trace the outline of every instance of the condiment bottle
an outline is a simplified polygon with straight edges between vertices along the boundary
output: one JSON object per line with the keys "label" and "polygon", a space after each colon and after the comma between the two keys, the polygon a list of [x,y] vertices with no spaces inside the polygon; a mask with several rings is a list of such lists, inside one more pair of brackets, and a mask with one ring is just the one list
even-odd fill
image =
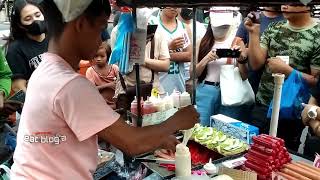
{"label": "condiment bottle", "polygon": [[136,96],[135,95],[134,99],[131,104],[131,113],[137,115],[138,113],[138,105]]}
{"label": "condiment bottle", "polygon": [[168,95],[168,92],[166,96],[164,99],[164,101],[163,99],[165,106],[164,104],[165,108],[166,111],[174,108],[172,97]]}
{"label": "condiment bottle", "polygon": [[149,96],[145,102],[144,101],[143,108],[143,115],[155,113],[153,112],[156,112],[155,108],[152,103],[149,99]]}
{"label": "condiment bottle", "polygon": [[180,92],[175,90],[174,90],[172,94],[171,95],[173,102],[174,107],[176,108],[180,108]]}
{"label": "condiment bottle", "polygon": [[176,147],[175,159],[176,177],[187,177],[191,176],[191,157],[189,149],[187,146],[181,143],[182,144],[178,144]]}
{"label": "condiment bottle", "polygon": [[164,111],[164,103],[162,99],[161,99],[159,95],[158,96],[158,97],[154,103],[154,106],[157,112],[160,112]]}
{"label": "condiment bottle", "polygon": [[218,172],[218,171],[217,167],[213,164],[212,163],[212,159],[210,158],[209,162],[204,165],[204,169],[207,173],[211,175],[212,174],[217,174]]}
{"label": "condiment bottle", "polygon": [[191,105],[191,98],[189,93],[187,92],[185,92],[181,94],[180,97],[180,107],[185,107]]}

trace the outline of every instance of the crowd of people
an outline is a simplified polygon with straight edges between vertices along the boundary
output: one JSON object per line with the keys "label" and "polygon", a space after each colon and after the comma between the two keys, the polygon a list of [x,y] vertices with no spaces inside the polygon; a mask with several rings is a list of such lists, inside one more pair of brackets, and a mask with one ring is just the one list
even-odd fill
{"label": "crowd of people", "polygon": [[[114,21],[118,21],[121,12],[113,12],[108,1],[88,0],[83,1],[69,0],[44,0],[40,5],[31,0],[15,0],[11,20],[10,36],[0,55],[0,112],[3,117],[16,113],[16,118],[20,120],[16,147],[12,169],[14,179],[32,178],[45,179],[92,179],[91,173],[96,167],[97,137],[109,143],[130,155],[140,154],[160,147],[174,149],[178,142],[171,135],[176,131],[192,128],[198,121],[205,126],[210,126],[210,117],[217,114],[223,114],[258,127],[261,133],[268,133],[270,124],[267,114],[273,96],[274,86],[272,73],[280,73],[288,77],[294,70],[300,73],[309,86],[311,98],[300,117],[295,119],[279,119],[278,136],[285,140],[287,148],[297,152],[300,144],[300,137],[305,126],[310,126],[303,154],[314,159],[315,152],[320,152],[320,83],[319,79],[320,67],[320,24],[311,15],[312,6],[301,5],[283,5],[279,7],[264,7],[263,11],[254,14],[259,18],[259,23],[252,18],[243,17],[240,23],[238,10],[223,8],[207,8],[209,23],[197,22],[196,42],[193,42],[192,19],[192,9],[167,7],[157,11],[149,21],[149,25],[157,25],[157,30],[146,39],[145,60],[140,69],[141,81],[148,83],[162,95],[171,94],[175,90],[192,93],[191,78],[196,78],[196,110],[192,105],[181,109],[167,121],[161,124],[142,128],[132,127],[126,124],[124,117],[114,111],[121,109],[129,110],[133,98],[126,95],[128,87],[136,85],[135,69],[127,74],[121,74],[117,65],[112,65],[108,62],[118,36],[117,31],[118,26],[116,22],[110,36],[107,30],[108,19],[112,13],[117,14]],[[249,80],[256,99],[256,103],[233,106],[223,105],[221,101],[220,74],[223,66],[228,64],[238,67],[242,80]],[[30,136],[43,133],[48,136],[67,136],[66,141],[57,145],[26,142],[25,136]],[[5,100],[11,95],[21,90],[26,92],[26,99],[21,113],[21,105]],[[236,58],[218,57],[216,49],[232,49],[240,52],[240,56]],[[192,68],[192,44],[196,44],[196,69]],[[79,72],[80,60],[88,61],[90,67]],[[307,113],[315,106],[318,116],[310,118]],[[290,56],[288,65],[277,56]]]}

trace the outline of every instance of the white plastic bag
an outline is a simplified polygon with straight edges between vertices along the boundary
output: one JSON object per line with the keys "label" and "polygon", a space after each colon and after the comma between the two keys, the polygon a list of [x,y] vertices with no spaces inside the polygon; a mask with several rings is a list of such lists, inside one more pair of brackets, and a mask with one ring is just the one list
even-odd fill
{"label": "white plastic bag", "polygon": [[234,66],[235,65],[223,65],[221,68],[220,77],[221,97],[222,105],[227,106],[231,106],[250,105],[254,103],[255,101],[255,96],[251,86],[248,80],[242,80],[240,73],[239,68]]}

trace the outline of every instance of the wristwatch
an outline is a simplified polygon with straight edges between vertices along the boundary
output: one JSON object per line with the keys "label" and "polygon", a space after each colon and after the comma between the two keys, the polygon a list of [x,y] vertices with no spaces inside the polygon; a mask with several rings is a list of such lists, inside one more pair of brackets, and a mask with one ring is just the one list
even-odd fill
{"label": "wristwatch", "polygon": [[313,120],[317,118],[317,112],[318,106],[312,106],[307,113],[308,118],[313,119]]}

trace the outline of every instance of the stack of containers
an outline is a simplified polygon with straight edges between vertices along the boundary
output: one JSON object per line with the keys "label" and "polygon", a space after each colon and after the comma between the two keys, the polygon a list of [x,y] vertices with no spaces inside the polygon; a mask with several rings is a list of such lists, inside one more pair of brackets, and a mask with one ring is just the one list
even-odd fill
{"label": "stack of containers", "polygon": [[248,170],[255,171],[258,175],[258,180],[267,180],[272,178],[272,172],[280,170],[283,166],[288,163],[292,160],[286,148],[285,147],[285,143],[282,139],[263,134],[258,136],[253,137],[253,142],[254,142],[249,151],[245,156],[247,160],[245,164],[244,170]]}

